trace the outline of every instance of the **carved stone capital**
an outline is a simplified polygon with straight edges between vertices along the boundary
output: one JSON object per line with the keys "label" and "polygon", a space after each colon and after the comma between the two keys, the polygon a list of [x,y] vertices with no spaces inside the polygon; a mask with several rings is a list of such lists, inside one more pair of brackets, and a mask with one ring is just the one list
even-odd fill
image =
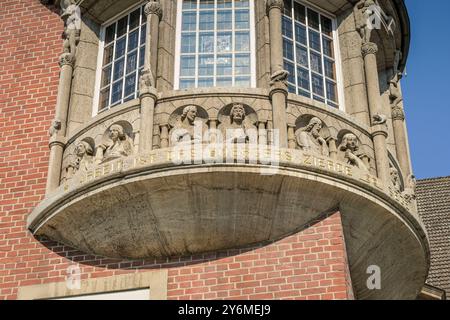
{"label": "carved stone capital", "polygon": [[387,125],[381,125],[377,124],[379,125],[373,125],[372,128],[372,137],[375,137],[381,135],[385,137],[386,139],[388,136],[388,130]]}
{"label": "carved stone capital", "polygon": [[159,18],[161,20],[163,12],[162,9],[161,5],[159,1],[150,1],[145,5],[144,10],[144,12],[146,16],[148,16],[152,14],[157,15]]}
{"label": "carved stone capital", "polygon": [[73,54],[69,53],[65,53],[60,56],[60,63],[59,61],[60,67],[62,67],[68,65],[72,67],[74,66],[75,61],[75,57]]}
{"label": "carved stone capital", "polygon": [[396,106],[392,108],[392,120],[397,120],[404,121],[405,119],[405,114],[403,108],[399,106]]}
{"label": "carved stone capital", "polygon": [[266,3],[267,13],[271,12],[269,11],[275,8],[281,10],[279,11],[283,11],[284,9],[284,1],[282,0],[267,0]]}
{"label": "carved stone capital", "polygon": [[371,42],[366,42],[365,44],[364,42],[361,48],[361,50],[363,57],[364,57],[370,54],[374,54],[375,55],[378,51],[378,47],[375,43]]}

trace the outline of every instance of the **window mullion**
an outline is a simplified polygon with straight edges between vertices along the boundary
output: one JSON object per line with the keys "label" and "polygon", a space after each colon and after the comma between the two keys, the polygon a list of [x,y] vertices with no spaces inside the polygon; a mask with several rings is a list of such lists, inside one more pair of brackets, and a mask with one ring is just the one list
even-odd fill
{"label": "window mullion", "polygon": [[319,28],[320,42],[321,62],[322,68],[323,88],[323,97],[325,98],[325,102],[328,106],[328,97],[326,85],[326,76],[324,59],[325,59],[324,55],[323,44],[322,25],[322,18],[321,20],[322,15],[320,13],[319,15]]}
{"label": "window mullion", "polygon": [[292,29],[293,38],[294,64],[294,74],[295,78],[294,80],[296,92],[296,94],[299,94],[298,74],[297,68],[298,68],[296,41],[296,37],[295,18],[295,7],[294,0],[291,0],[291,9]]}
{"label": "window mullion", "polygon": [[308,8],[305,8],[305,18],[306,36],[307,46],[308,66],[309,66],[308,71],[309,75],[310,91],[310,98],[313,99],[314,94],[313,81],[312,74],[311,55],[310,43],[309,34],[309,27]]}
{"label": "window mullion", "polygon": [[115,24],[115,31],[114,40],[112,44],[113,48],[113,53],[111,69],[110,91],[109,95],[109,99],[107,107],[107,109],[110,109],[112,102],[112,98],[114,79],[114,73],[116,68],[115,61],[116,54],[117,28],[117,21],[113,24]]}

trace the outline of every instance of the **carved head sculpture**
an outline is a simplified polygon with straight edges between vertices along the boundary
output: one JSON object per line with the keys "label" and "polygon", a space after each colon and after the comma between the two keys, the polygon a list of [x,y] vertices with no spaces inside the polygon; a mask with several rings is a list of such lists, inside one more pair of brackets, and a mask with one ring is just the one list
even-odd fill
{"label": "carved head sculpture", "polygon": [[317,117],[313,117],[309,122],[309,124],[305,127],[304,131],[306,132],[310,132],[312,135],[312,136],[316,138],[319,137],[319,134],[323,126],[323,125],[322,121],[318,118]]}
{"label": "carved head sculpture", "polygon": [[397,169],[393,167],[390,168],[390,173],[391,179],[395,186],[399,181],[400,177],[399,178],[399,173]]}
{"label": "carved head sculpture", "polygon": [[117,124],[115,124],[111,126],[109,130],[109,136],[113,142],[115,142],[120,139],[121,140],[125,140],[126,138],[123,127]]}
{"label": "carved head sculpture", "polygon": [[343,136],[342,141],[339,147],[340,152],[341,151],[345,151],[349,150],[352,152],[359,150],[359,145],[357,137],[352,133],[348,133]]}
{"label": "carved head sculpture", "polygon": [[246,114],[244,106],[241,104],[234,104],[230,112],[230,118],[231,124],[235,123],[239,125],[244,121]]}
{"label": "carved head sculpture", "polygon": [[85,155],[92,156],[94,155],[93,149],[90,144],[84,141],[82,141],[78,143],[75,149],[75,153],[79,158],[83,158]]}
{"label": "carved head sculpture", "polygon": [[183,112],[181,116],[181,121],[183,122],[187,119],[190,125],[193,125],[197,116],[197,107],[193,105],[189,105],[191,106],[186,106],[183,110]]}

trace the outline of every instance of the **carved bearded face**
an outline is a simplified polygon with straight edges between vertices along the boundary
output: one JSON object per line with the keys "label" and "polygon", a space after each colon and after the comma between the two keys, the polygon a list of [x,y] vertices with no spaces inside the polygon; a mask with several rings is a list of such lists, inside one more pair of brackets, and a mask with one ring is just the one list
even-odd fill
{"label": "carved bearded face", "polygon": [[115,125],[110,128],[110,137],[113,142],[116,142],[120,137],[123,133],[122,129],[120,127]]}
{"label": "carved bearded face", "polygon": [[349,134],[345,136],[346,141],[346,145],[347,149],[351,150],[352,151],[356,150],[358,147],[358,143],[357,138],[356,136],[352,134]]}
{"label": "carved bearded face", "polygon": [[320,123],[316,123],[313,127],[311,133],[313,136],[314,137],[318,137],[320,132],[322,128],[322,124]]}
{"label": "carved bearded face", "polygon": [[81,158],[85,156],[87,152],[85,145],[82,143],[81,143],[77,145],[76,150],[76,155]]}
{"label": "carved bearded face", "polygon": [[232,123],[233,122],[240,124],[241,124],[245,117],[245,111],[243,107],[241,106],[237,106],[233,107],[231,115],[232,119]]}

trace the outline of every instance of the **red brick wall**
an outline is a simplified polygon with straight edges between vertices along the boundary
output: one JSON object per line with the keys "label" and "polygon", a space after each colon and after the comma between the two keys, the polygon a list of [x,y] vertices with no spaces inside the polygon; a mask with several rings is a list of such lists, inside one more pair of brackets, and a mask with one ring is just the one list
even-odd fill
{"label": "red brick wall", "polygon": [[63,26],[59,16],[49,8],[40,4],[39,0],[1,0],[0,5],[0,123],[1,130],[0,149],[0,299],[16,299],[18,287],[53,282],[65,281],[67,266],[80,263],[83,279],[101,277],[160,268],[169,268],[168,294],[170,299],[186,298],[197,299],[247,298],[264,299],[268,298],[339,299],[352,299],[352,292],[348,274],[340,215],[336,214],[298,234],[266,246],[192,257],[157,261],[119,261],[88,255],[63,245],[42,239],[38,242],[26,229],[26,217],[44,196],[48,159],[48,129],[53,118],[57,92],[59,70],[58,59],[62,49],[61,35]]}

